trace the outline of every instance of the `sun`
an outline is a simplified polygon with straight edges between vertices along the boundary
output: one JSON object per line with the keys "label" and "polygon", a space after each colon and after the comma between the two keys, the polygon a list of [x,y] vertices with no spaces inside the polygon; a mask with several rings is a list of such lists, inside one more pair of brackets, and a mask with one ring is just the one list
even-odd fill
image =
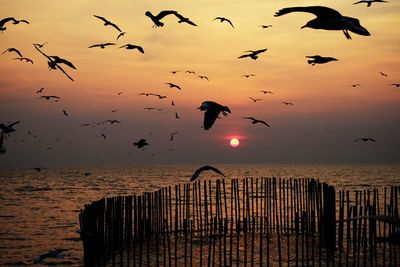
{"label": "sun", "polygon": [[238,147],[240,143],[239,139],[235,138],[231,138],[233,139],[230,139],[230,146],[233,147]]}

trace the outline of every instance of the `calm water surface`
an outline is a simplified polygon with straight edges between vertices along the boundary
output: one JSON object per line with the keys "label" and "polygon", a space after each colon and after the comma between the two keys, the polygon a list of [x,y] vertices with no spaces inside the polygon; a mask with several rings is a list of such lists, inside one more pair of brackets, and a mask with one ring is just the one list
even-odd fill
{"label": "calm water surface", "polygon": [[[56,248],[71,248],[65,255],[64,259],[49,261],[52,265],[67,266],[81,266],[83,262],[83,253],[82,244],[76,231],[79,229],[78,216],[80,210],[86,204],[101,198],[120,195],[130,195],[157,190],[162,187],[189,181],[193,171],[199,166],[191,165],[172,166],[144,166],[65,168],[44,169],[40,172],[30,169],[0,169],[0,266],[18,266],[31,265],[37,256]],[[382,187],[388,185],[400,185],[400,165],[215,165],[228,177],[236,178],[249,177],[306,178],[310,177],[319,179],[337,187],[351,190],[364,189],[371,187]],[[216,177],[213,173],[203,173],[202,179]],[[91,173],[87,177],[84,173]]]}

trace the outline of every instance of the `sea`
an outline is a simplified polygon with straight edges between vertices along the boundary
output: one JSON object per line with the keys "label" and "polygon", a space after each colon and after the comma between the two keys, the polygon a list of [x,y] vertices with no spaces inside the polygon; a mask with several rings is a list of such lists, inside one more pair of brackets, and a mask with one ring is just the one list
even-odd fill
{"label": "sea", "polygon": [[[31,266],[37,256],[57,248],[69,249],[63,259],[57,259],[47,264],[53,266],[83,266],[83,250],[82,243],[77,232],[79,228],[79,212],[85,205],[102,198],[123,195],[137,195],[146,192],[151,192],[166,186],[189,182],[190,178],[199,165],[148,165],[144,166],[108,166],[49,168],[38,170],[28,168],[20,169],[0,169],[0,266]],[[400,185],[400,165],[369,165],[365,164],[353,165],[319,165],[287,164],[267,165],[269,164],[243,165],[213,165],[223,172],[227,178],[262,177],[273,177],[286,179],[295,178],[315,178],[334,186],[338,189],[361,190],[372,188],[380,188],[392,185]],[[204,172],[199,179],[217,179],[221,177],[211,172]]]}

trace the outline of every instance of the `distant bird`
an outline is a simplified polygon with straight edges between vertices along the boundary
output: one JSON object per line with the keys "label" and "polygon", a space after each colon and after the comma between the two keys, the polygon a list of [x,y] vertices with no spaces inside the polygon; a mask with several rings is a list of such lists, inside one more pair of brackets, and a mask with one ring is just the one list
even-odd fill
{"label": "distant bird", "polygon": [[11,123],[7,125],[6,125],[2,123],[0,123],[0,130],[2,131],[1,134],[9,135],[11,133],[15,131],[17,131],[13,128],[16,124],[20,123],[20,121],[16,121],[16,122]]}
{"label": "distant bird", "polygon": [[400,87],[400,83],[394,83],[392,84],[391,85],[391,86]]}
{"label": "distant bird", "polygon": [[155,17],[150,11],[146,11],[145,14],[145,15],[151,19],[154,24],[153,28],[154,27],[163,27],[164,25],[164,23],[160,21],[164,18],[164,17],[169,15],[173,15],[177,16],[178,12],[173,10],[165,10],[163,11],[162,11],[158,14]]}
{"label": "distant bird", "polygon": [[315,14],[316,18],[307,22],[302,28],[308,27],[313,29],[336,30],[342,30],[344,34],[347,39],[352,39],[348,31],[361,35],[370,36],[368,30],[362,27],[358,19],[341,15],[338,11],[327,7],[321,6],[309,6],[307,7],[294,7],[284,8],[275,13],[275,17],[280,16],[293,12],[303,12]]}
{"label": "distant bird", "polygon": [[151,144],[147,143],[146,139],[141,139],[137,142],[134,142],[133,145],[137,146],[139,149],[145,146],[149,145]]}
{"label": "distant bird", "polygon": [[140,93],[137,95],[143,95],[147,96],[154,95],[153,93]]}
{"label": "distant bird", "polygon": [[176,74],[177,72],[181,72],[179,70],[177,71],[170,71],[171,74]]}
{"label": "distant bird", "polygon": [[376,140],[372,138],[359,138],[352,141],[354,142],[363,141],[364,142],[373,141],[371,142],[376,142]]}
{"label": "distant bird", "polygon": [[170,134],[170,141],[173,141],[174,140],[174,136],[177,134],[178,134],[178,132],[174,132]]}
{"label": "distant bird", "polygon": [[188,18],[181,15],[182,14],[177,13],[176,15],[179,20],[178,23],[186,23],[193,26],[198,26],[195,23]]}
{"label": "distant bird", "polygon": [[193,174],[190,180],[191,181],[197,180],[196,179],[203,171],[207,171],[210,170],[225,177],[225,176],[221,171],[214,167],[208,165],[204,165],[206,166],[203,166],[197,169]]}
{"label": "distant bird", "polygon": [[117,40],[121,37],[125,35],[126,33],[127,32],[123,32],[119,33],[119,34],[116,39]]}
{"label": "distant bird", "polygon": [[101,133],[101,136],[104,138],[102,139],[106,139],[106,135],[103,133]]}
{"label": "distant bird", "polygon": [[120,125],[121,122],[117,120],[106,120],[102,122],[104,123],[109,122],[110,124],[119,123]]}
{"label": "distant bird", "polygon": [[204,117],[203,126],[205,130],[209,130],[212,126],[219,115],[220,111],[225,116],[232,112],[230,110],[227,106],[224,106],[212,101],[204,101],[200,106],[198,109],[202,110],[200,111],[205,111]]}
{"label": "distant bird", "polygon": [[111,26],[118,30],[120,32],[122,32],[120,28],[115,24],[105,18],[100,16],[95,15],[93,16],[103,21],[104,22],[104,26]]}
{"label": "distant bird", "polygon": [[167,98],[167,96],[165,96],[158,94],[151,94],[154,96],[159,97],[157,98],[162,99]]}
{"label": "distant bird", "polygon": [[40,98],[42,98],[46,100],[55,99],[57,100],[61,98],[59,96],[51,95],[44,95],[39,97]]}
{"label": "distant bird", "polygon": [[388,75],[382,72],[378,72],[382,75],[380,76],[388,77]]}
{"label": "distant bird", "polygon": [[289,105],[293,105],[293,103],[289,102],[282,102],[282,104]]}
{"label": "distant bird", "polygon": [[261,100],[263,99],[256,99],[252,97],[247,97],[250,99],[255,103],[256,102]]}
{"label": "distant bird", "polygon": [[41,88],[37,91],[35,92],[38,93],[43,93],[43,90],[46,88],[41,87],[43,88]]}
{"label": "distant bird", "polygon": [[228,19],[224,17],[217,17],[213,19],[213,21],[216,20],[220,20],[221,23],[225,21],[229,23],[232,27],[233,29],[234,27],[234,26],[231,21],[231,20]]}
{"label": "distant bird", "polygon": [[112,113],[114,113],[118,111],[119,110],[116,109],[112,110]]}
{"label": "distant bird", "polygon": [[323,57],[319,55],[315,55],[313,56],[306,56],[306,58],[311,58],[311,59],[307,61],[307,62],[313,66],[316,64],[322,64],[327,63],[331,61],[338,61],[338,59],[331,57]]}
{"label": "distant bird", "polygon": [[373,4],[371,3],[387,3],[387,1],[381,0],[363,0],[353,3],[353,5],[356,4],[366,3],[367,5],[367,7],[369,7]]}
{"label": "distant bird", "polygon": [[269,28],[274,26],[272,25],[259,25],[259,27],[261,27],[263,29]]}
{"label": "distant bird", "polygon": [[23,57],[19,57],[17,58],[13,58],[13,60],[27,61],[25,62],[29,63],[34,64],[33,60],[29,58]]}
{"label": "distant bird", "polygon": [[246,74],[241,76],[247,78],[257,76],[254,74]]}
{"label": "distant bird", "polygon": [[258,54],[262,53],[268,50],[266,49],[262,49],[258,50],[249,50],[244,52],[250,52],[250,53],[242,55],[238,57],[239,59],[242,58],[249,57],[254,60],[256,60],[258,58]]}
{"label": "distant bird", "polygon": [[180,119],[180,117],[176,111],[175,113],[175,117],[176,119]]}
{"label": "distant bird", "polygon": [[62,110],[64,116],[68,117],[68,112],[67,114],[66,110]]}
{"label": "distant bird", "polygon": [[99,44],[95,44],[88,47],[88,48],[92,48],[99,47],[102,49],[103,49],[107,46],[116,45],[115,43],[101,43]]}
{"label": "distant bird", "polygon": [[352,84],[351,86],[353,87],[357,87],[362,85],[358,83],[356,84]]}
{"label": "distant bird", "polygon": [[252,117],[243,117],[243,119],[247,119],[251,120],[251,123],[254,124],[260,123],[265,125],[269,127],[270,127],[270,125],[264,121],[263,120],[259,120]]}
{"label": "distant bird", "polygon": [[6,30],[5,24],[12,21],[14,25],[18,24],[22,22],[28,24],[30,23],[26,20],[18,20],[13,17],[8,17],[6,18],[5,18],[1,20],[0,21],[0,31],[2,31],[2,32]]}
{"label": "distant bird", "polygon": [[209,77],[202,75],[197,76],[201,79],[207,79],[205,80],[209,81],[209,78],[207,78]]}
{"label": "distant bird", "polygon": [[165,84],[169,85],[170,88],[177,88],[178,90],[182,90],[180,86],[172,83],[165,83]]}
{"label": "distant bird", "polygon": [[36,258],[33,262],[33,264],[42,263],[44,259],[48,258],[63,259],[64,257],[63,252],[70,250],[72,249],[55,249],[43,254],[42,254]]}
{"label": "distant bird", "polygon": [[37,43],[32,44],[40,48],[44,48],[42,47],[48,43],[49,42],[46,42],[41,44]]}
{"label": "distant bird", "polygon": [[275,94],[271,91],[267,91],[263,90],[259,92],[262,92],[264,94]]}
{"label": "distant bird", "polygon": [[197,72],[188,70],[186,71],[185,72],[185,73],[192,74],[196,75],[196,73]]}
{"label": "distant bird", "polygon": [[151,110],[155,110],[162,111],[163,109],[162,108],[148,107],[144,107],[143,109],[151,111]]}
{"label": "distant bird", "polygon": [[80,125],[82,126],[80,127],[86,127],[91,125],[88,123],[84,123]]}
{"label": "distant bird", "polygon": [[121,92],[116,93],[119,95],[123,94],[122,90]]}
{"label": "distant bird", "polygon": [[171,105],[174,106],[175,106],[175,104],[173,100],[172,99]]}
{"label": "distant bird", "polygon": [[129,44],[126,44],[120,47],[121,48],[125,48],[129,50],[136,49],[139,51],[143,54],[144,54],[144,50],[141,46]]}
{"label": "distant bird", "polygon": [[14,52],[18,55],[20,56],[18,57],[23,57],[21,53],[18,49],[14,48],[8,48],[1,53],[3,54],[7,52],[11,52],[10,53]]}

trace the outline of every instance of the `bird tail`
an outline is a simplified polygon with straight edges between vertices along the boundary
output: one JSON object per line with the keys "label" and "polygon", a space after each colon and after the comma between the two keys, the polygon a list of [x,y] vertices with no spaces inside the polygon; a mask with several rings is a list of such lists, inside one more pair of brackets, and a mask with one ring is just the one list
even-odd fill
{"label": "bird tail", "polygon": [[229,112],[230,113],[231,113],[230,109],[226,106],[223,106],[222,112],[224,116],[227,116]]}

